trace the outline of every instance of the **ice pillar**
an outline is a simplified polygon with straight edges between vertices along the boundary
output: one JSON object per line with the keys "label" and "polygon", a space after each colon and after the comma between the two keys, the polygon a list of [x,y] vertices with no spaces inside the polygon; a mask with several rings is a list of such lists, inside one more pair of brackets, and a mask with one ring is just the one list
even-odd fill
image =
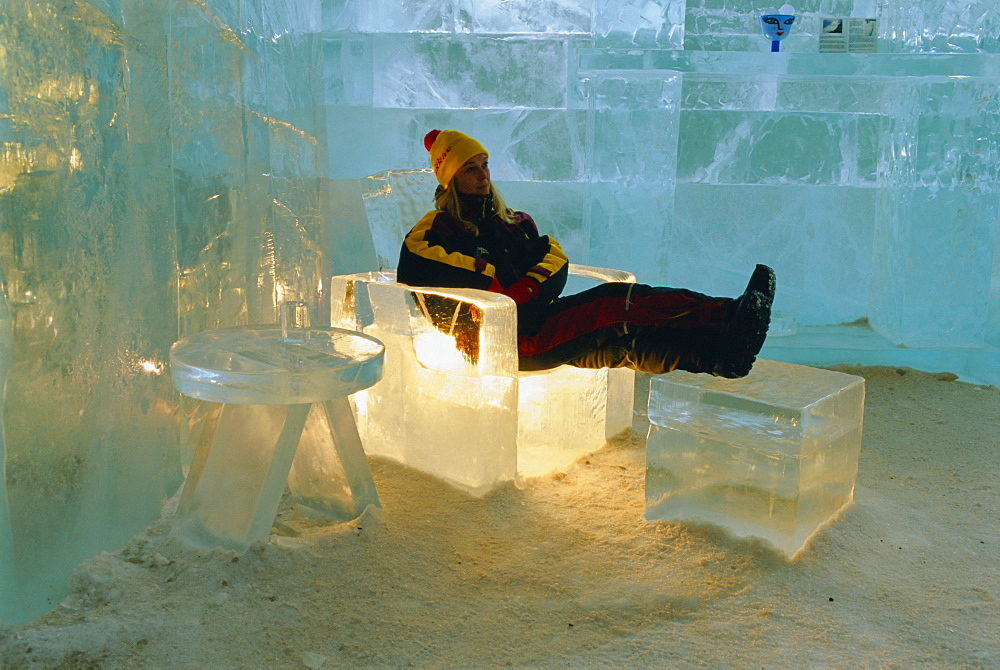
{"label": "ice pillar", "polygon": [[3,409],[6,380],[12,363],[13,353],[13,335],[11,318],[5,290],[1,289],[4,282],[0,273],[0,620],[11,619],[18,599],[17,588],[13,570],[13,540],[11,532],[6,486],[6,454],[3,425]]}
{"label": "ice pillar", "polygon": [[15,584],[24,601],[5,621],[18,622],[43,614],[66,596],[70,571],[89,556],[118,547],[159,513],[162,501],[175,492],[183,477],[177,435],[178,401],[165,370],[168,348],[182,334],[245,321],[275,322],[277,301],[295,297],[315,302],[320,278],[317,234],[320,205],[315,159],[313,54],[318,52],[318,3],[215,2],[191,3],[116,0],[59,4],[45,0],[6,0],[0,13],[0,230],[0,259],[13,315],[15,352],[4,407],[7,513],[12,541],[1,550],[16,579],[0,575],[0,590]]}

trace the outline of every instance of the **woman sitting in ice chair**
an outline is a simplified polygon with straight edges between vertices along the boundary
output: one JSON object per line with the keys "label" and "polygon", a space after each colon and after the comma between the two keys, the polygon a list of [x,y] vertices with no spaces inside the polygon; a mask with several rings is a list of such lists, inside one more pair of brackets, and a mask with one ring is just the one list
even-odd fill
{"label": "woman sitting in ice chair", "polygon": [[[520,370],[544,370],[564,364],[583,368],[624,367],[656,374],[678,369],[730,378],[747,376],[766,337],[775,287],[774,271],[758,264],[744,293],[736,299],[713,297],[687,290],[616,282],[605,283],[574,295],[559,296],[567,280],[569,261],[556,240],[540,233],[529,214],[509,209],[491,181],[487,151],[476,139],[456,130],[432,130],[423,140],[439,185],[434,196],[437,209],[430,211],[404,236],[396,279],[410,286],[484,289],[509,296],[517,305],[517,341]],[[465,355],[475,358],[474,344],[470,341]]]}

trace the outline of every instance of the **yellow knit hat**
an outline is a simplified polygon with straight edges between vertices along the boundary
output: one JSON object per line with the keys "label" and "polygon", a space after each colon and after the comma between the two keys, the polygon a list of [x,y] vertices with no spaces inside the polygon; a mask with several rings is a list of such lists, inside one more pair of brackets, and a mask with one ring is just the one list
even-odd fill
{"label": "yellow knit hat", "polygon": [[431,166],[438,181],[442,187],[447,188],[458,170],[465,162],[475,156],[488,153],[479,142],[467,134],[454,130],[432,130],[424,137],[424,146],[429,151]]}

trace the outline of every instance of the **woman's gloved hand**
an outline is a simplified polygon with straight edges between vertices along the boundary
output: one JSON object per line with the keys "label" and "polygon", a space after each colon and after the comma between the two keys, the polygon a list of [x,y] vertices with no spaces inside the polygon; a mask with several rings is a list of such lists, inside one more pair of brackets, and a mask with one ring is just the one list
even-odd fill
{"label": "woman's gloved hand", "polygon": [[540,283],[533,278],[526,276],[500,291],[502,293],[513,299],[517,306],[523,305],[539,294],[541,287]]}

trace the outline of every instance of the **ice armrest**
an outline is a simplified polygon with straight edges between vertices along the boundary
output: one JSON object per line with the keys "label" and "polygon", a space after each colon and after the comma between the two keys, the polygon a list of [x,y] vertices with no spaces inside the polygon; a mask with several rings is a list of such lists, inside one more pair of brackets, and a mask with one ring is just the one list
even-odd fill
{"label": "ice armrest", "polygon": [[420,288],[394,283],[367,283],[377,334],[368,327],[364,330],[378,337],[402,337],[411,343],[418,362],[424,367],[466,376],[517,376],[516,306],[512,299],[496,293],[472,289]]}
{"label": "ice armrest", "polygon": [[636,283],[636,278],[634,274],[627,271],[570,263],[569,268],[570,275],[590,279],[601,282],[613,282]]}

